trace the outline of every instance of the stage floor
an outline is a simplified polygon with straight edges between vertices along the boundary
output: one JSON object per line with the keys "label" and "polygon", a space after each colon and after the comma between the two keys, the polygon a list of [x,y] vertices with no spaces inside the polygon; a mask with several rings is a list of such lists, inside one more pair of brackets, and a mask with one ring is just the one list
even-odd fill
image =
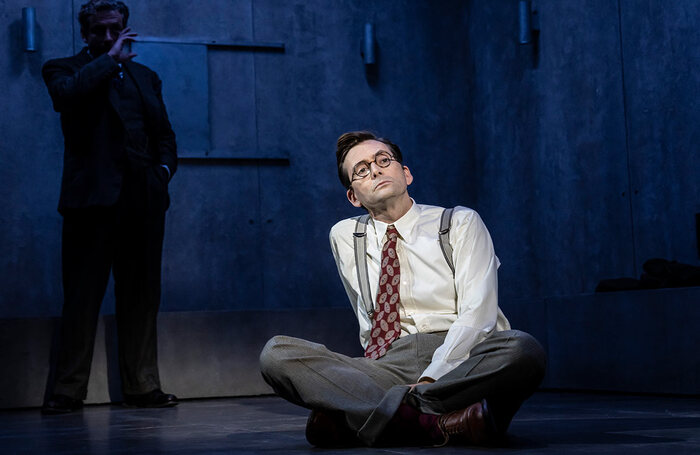
{"label": "stage floor", "polygon": [[623,454],[646,455],[700,453],[700,398],[659,397],[548,392],[539,392],[524,405],[512,423],[507,444],[497,448],[446,447],[437,449],[419,448],[361,448],[329,450],[313,449],[305,440],[304,429],[308,412],[273,396],[183,401],[176,409],[128,409],[112,405],[87,406],[81,413],[59,416],[42,416],[37,409],[0,411],[0,453],[73,454],[129,453],[209,454],[213,453],[286,455],[303,453],[382,454],[483,454],[513,453],[524,454]]}

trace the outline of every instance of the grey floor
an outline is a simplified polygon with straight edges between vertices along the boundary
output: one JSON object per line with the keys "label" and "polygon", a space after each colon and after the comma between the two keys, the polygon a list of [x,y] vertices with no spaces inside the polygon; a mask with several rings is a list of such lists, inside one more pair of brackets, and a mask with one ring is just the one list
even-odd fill
{"label": "grey floor", "polygon": [[260,454],[338,453],[397,454],[517,453],[522,454],[627,454],[644,455],[700,453],[700,398],[687,398],[541,392],[530,399],[517,415],[510,429],[508,442],[502,447],[486,449],[457,447],[430,448],[408,448],[323,450],[311,448],[304,439],[304,430],[307,411],[289,404],[276,397],[259,397],[184,401],[177,408],[154,410],[136,410],[107,405],[88,406],[81,412],[70,415],[43,417],[36,409],[0,411],[0,453],[75,454],[102,453],[181,453],[186,454],[213,453]]}

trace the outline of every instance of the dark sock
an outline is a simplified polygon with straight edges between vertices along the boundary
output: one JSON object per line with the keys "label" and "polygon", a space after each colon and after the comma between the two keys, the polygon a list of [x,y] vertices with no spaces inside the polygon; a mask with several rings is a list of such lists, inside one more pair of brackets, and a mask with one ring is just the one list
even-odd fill
{"label": "dark sock", "polygon": [[407,404],[401,404],[382,434],[381,439],[381,444],[386,445],[430,445],[442,443],[444,441],[444,437],[437,423],[439,416],[435,415],[422,413]]}

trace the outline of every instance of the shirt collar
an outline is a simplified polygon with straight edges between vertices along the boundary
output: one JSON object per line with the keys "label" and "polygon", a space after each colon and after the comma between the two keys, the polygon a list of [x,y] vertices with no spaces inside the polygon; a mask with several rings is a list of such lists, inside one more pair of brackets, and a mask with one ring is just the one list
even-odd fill
{"label": "shirt collar", "polygon": [[410,241],[413,230],[418,220],[420,214],[420,210],[414,200],[411,197],[412,204],[411,208],[399,219],[394,222],[388,224],[377,220],[372,219],[378,244],[381,244],[385,235],[389,224],[394,225],[400,237],[405,241]]}

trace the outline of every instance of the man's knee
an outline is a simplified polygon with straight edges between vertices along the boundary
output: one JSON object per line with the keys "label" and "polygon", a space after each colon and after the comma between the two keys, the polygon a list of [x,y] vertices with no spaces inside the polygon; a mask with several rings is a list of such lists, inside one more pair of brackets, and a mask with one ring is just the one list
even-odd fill
{"label": "man's knee", "polygon": [[287,352],[293,338],[282,335],[278,335],[273,337],[266,343],[261,352],[259,359],[261,372],[266,376],[279,369],[280,363],[288,356]]}
{"label": "man's knee", "polygon": [[503,335],[507,336],[506,351],[508,358],[507,362],[511,368],[516,369],[524,375],[530,378],[539,385],[544,376],[546,367],[546,355],[540,343],[532,336],[528,333],[516,330],[511,330],[503,333]]}

